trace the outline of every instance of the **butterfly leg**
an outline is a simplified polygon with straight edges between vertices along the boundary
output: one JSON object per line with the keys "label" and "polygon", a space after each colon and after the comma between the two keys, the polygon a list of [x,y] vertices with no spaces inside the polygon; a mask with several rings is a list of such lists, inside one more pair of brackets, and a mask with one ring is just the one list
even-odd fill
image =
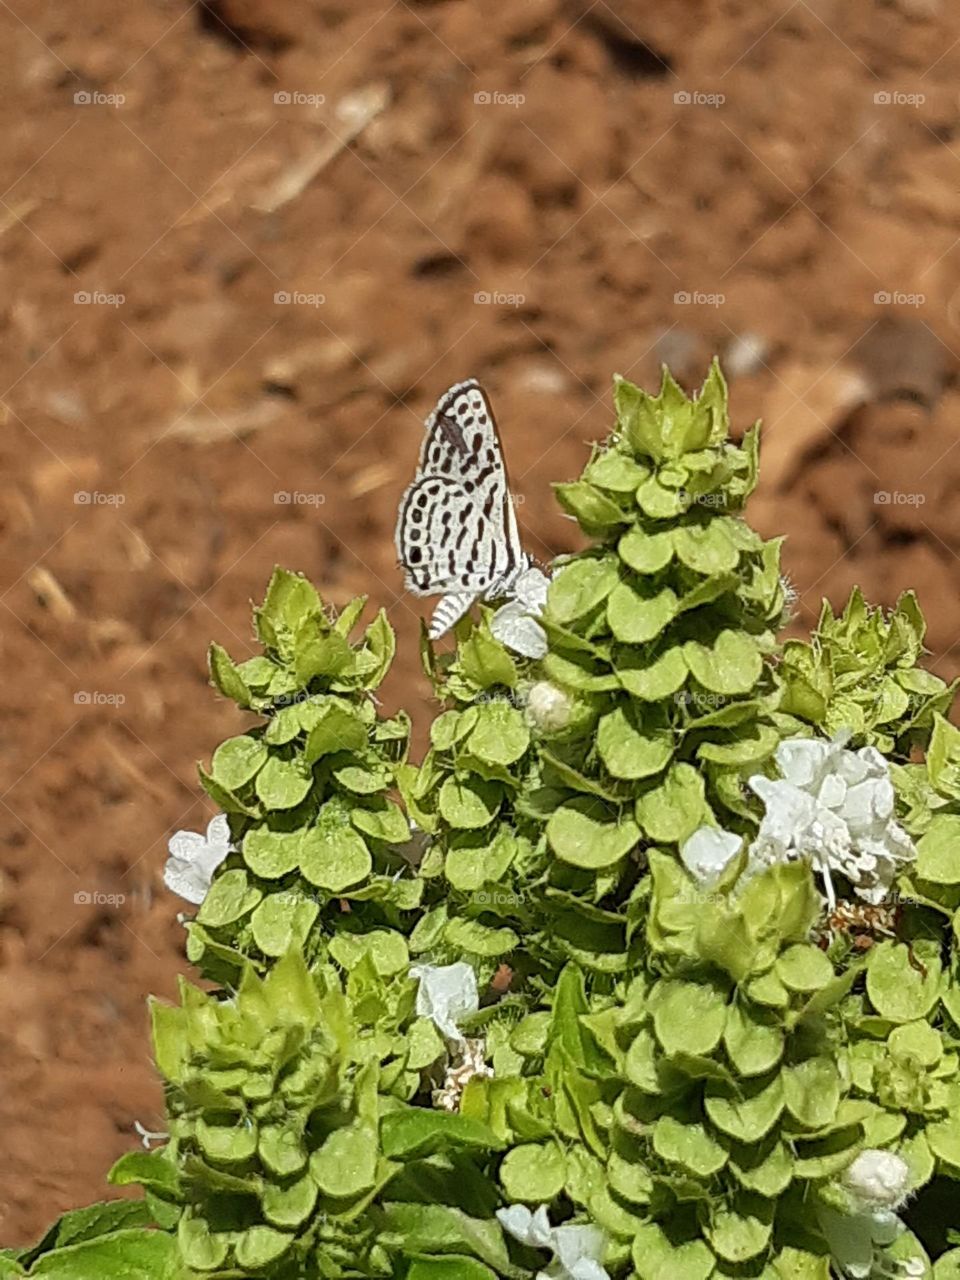
{"label": "butterfly leg", "polygon": [[431,640],[437,640],[453,627],[467,611],[477,598],[475,593],[452,593],[444,596],[440,601],[433,614],[429,629],[429,636]]}

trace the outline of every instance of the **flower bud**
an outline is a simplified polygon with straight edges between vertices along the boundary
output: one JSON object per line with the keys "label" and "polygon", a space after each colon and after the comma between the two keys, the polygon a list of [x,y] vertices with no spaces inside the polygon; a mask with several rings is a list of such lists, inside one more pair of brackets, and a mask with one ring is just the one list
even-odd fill
{"label": "flower bud", "polygon": [[844,1173],[842,1182],[863,1208],[882,1209],[893,1209],[902,1204],[908,1194],[910,1179],[909,1167],[902,1157],[892,1152],[879,1149],[868,1149],[860,1153]]}
{"label": "flower bud", "polygon": [[574,701],[568,693],[548,681],[539,681],[530,688],[527,697],[527,713],[533,725],[543,733],[558,733],[570,725],[575,709]]}

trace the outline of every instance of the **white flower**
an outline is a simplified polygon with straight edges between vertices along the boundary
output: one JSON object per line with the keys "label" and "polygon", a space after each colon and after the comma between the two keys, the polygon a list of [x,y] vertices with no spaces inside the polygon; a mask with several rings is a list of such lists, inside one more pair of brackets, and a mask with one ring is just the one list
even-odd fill
{"label": "white flower", "polygon": [[905,1160],[895,1153],[879,1149],[868,1149],[860,1153],[844,1173],[842,1181],[846,1187],[864,1209],[894,1209],[903,1203],[909,1190],[910,1170]]}
{"label": "white flower", "polygon": [[511,593],[511,599],[496,611],[490,623],[491,634],[500,642],[524,657],[540,659],[547,654],[547,639],[544,630],[536,620],[542,613],[545,606],[550,579],[539,569],[532,565],[519,575]]}
{"label": "white flower", "polygon": [[896,1258],[888,1250],[905,1231],[904,1225],[894,1213],[883,1209],[850,1214],[844,1214],[821,1201],[816,1206],[818,1223],[830,1249],[833,1261],[840,1274],[853,1280],[908,1280],[912,1277],[922,1277],[928,1272],[922,1257]]}
{"label": "white flower", "polygon": [[727,865],[737,855],[742,843],[741,837],[718,827],[701,826],[687,839],[680,850],[681,861],[700,886],[712,885],[720,876]]}
{"label": "white flower", "polygon": [[538,681],[528,690],[526,707],[528,716],[536,728],[546,733],[559,732],[569,724],[574,708],[574,703],[569,694],[548,681]]}
{"label": "white flower", "polygon": [[547,1269],[538,1273],[536,1280],[609,1280],[609,1275],[601,1263],[605,1242],[604,1232],[592,1225],[567,1225],[554,1227],[549,1224],[547,1205],[542,1205],[534,1212],[521,1204],[497,1211],[497,1217],[504,1229],[518,1241],[532,1247],[550,1249],[554,1257]]}
{"label": "white flower", "polygon": [[462,1046],[466,1041],[457,1024],[460,1020],[478,1011],[479,999],[476,975],[471,965],[464,961],[446,966],[421,965],[410,968],[410,975],[419,980],[416,1002],[417,1016],[429,1018],[446,1039]]}
{"label": "white flower", "polygon": [[916,855],[910,836],[894,821],[895,795],[886,760],[873,746],[853,752],[843,746],[849,735],[839,734],[831,740],[799,738],[782,741],[774,755],[784,777],[776,781],[757,774],[748,783],[767,807],[757,837],[750,849],[752,870],[794,858],[808,858],[823,877],[830,909],[836,904],[831,872],[846,876],[858,897],[876,906],[888,896],[899,867]]}
{"label": "white flower", "polygon": [[194,905],[201,906],[209,889],[214,872],[232,850],[227,815],[219,814],[208,823],[205,835],[190,831],[177,831],[168,842],[169,856],[164,868],[163,879],[168,888]]}

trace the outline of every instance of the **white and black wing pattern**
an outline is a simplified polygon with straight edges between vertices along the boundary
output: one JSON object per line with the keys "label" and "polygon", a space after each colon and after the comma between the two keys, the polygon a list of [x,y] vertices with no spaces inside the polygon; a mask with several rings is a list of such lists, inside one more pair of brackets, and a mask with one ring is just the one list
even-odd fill
{"label": "white and black wing pattern", "polygon": [[404,569],[407,589],[418,596],[443,595],[431,621],[430,638],[440,638],[478,599],[494,599],[509,594],[519,575],[529,568],[531,562],[521,546],[495,419],[486,396],[476,380],[471,379],[449,387],[428,419],[416,477],[401,499],[396,530],[397,555]]}

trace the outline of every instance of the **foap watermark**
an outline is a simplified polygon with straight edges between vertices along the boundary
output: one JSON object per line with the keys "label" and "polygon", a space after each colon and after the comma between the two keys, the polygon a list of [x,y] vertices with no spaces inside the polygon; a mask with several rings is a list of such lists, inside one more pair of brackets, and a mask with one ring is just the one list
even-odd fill
{"label": "foap watermark", "polygon": [[874,495],[874,505],[907,506],[914,506],[918,507],[924,505],[926,501],[926,495],[918,492],[895,491],[877,491]]}
{"label": "foap watermark", "polygon": [[326,101],[325,94],[303,92],[298,90],[283,90],[273,93],[273,102],[277,105],[287,105],[317,107],[324,105]]}
{"label": "foap watermark", "polygon": [[126,300],[126,296],[122,293],[109,293],[99,290],[86,291],[82,290],[74,293],[73,298],[74,304],[81,305],[107,306],[116,308],[122,306]]}
{"label": "foap watermark", "polygon": [[516,893],[498,889],[478,890],[470,895],[471,903],[482,906],[508,906],[513,907],[522,905],[524,898],[523,893]]}
{"label": "foap watermark", "polygon": [[307,506],[312,506],[316,507],[324,505],[326,499],[324,493],[297,491],[277,491],[273,496],[274,505]]}
{"label": "foap watermark", "polygon": [[77,890],[73,896],[74,905],[85,906],[101,906],[117,907],[123,905],[126,900],[126,895],[115,893],[105,893],[98,890]]}
{"label": "foap watermark", "polygon": [[725,495],[721,492],[696,493],[683,489],[677,491],[680,499],[687,507],[695,505],[720,508],[725,506],[727,502]]}
{"label": "foap watermark", "polygon": [[712,93],[697,91],[680,90],[673,94],[673,102],[677,105],[688,105],[718,108],[726,102],[726,96],[721,93]]}
{"label": "foap watermark", "polygon": [[515,108],[524,104],[527,98],[521,93],[509,93],[493,90],[495,91],[479,91],[473,94],[473,100],[476,105],[510,106]]}
{"label": "foap watermark", "polygon": [[891,305],[920,307],[926,303],[926,294],[907,292],[896,290],[881,290],[874,293],[873,300],[876,305]]}
{"label": "foap watermark", "polygon": [[113,506],[118,507],[124,505],[126,500],[125,494],[116,492],[110,493],[98,491],[76,491],[73,496],[74,505],[107,506]]}
{"label": "foap watermark", "polygon": [[675,292],[673,300],[675,305],[709,306],[718,307],[725,305],[726,297],[721,293],[710,293],[697,290]]}
{"label": "foap watermark", "polygon": [[74,705],[95,706],[111,706],[118,707],[125,704],[126,700],[125,694],[114,692],[80,690],[74,693],[73,698]]}
{"label": "foap watermark", "polygon": [[704,691],[699,692],[687,690],[681,690],[673,695],[673,700],[676,705],[686,705],[696,710],[707,712],[726,706],[729,701],[728,696]]}
{"label": "foap watermark", "polygon": [[526,295],[519,293],[511,293],[499,291],[479,291],[474,294],[473,299],[475,305],[486,305],[512,307],[516,308],[525,305]]}
{"label": "foap watermark", "polygon": [[900,91],[902,90],[882,90],[873,93],[873,100],[875,105],[894,105],[917,106],[923,105],[926,100],[926,95],[922,93]]}
{"label": "foap watermark", "polygon": [[73,95],[73,101],[75,105],[86,106],[90,105],[118,107],[122,106],[126,100],[126,96],[121,93],[105,93],[95,90],[78,90]]}
{"label": "foap watermark", "polygon": [[318,307],[324,305],[326,301],[325,295],[321,293],[304,292],[295,290],[291,291],[281,290],[274,293],[274,303],[278,305],[293,305]]}

